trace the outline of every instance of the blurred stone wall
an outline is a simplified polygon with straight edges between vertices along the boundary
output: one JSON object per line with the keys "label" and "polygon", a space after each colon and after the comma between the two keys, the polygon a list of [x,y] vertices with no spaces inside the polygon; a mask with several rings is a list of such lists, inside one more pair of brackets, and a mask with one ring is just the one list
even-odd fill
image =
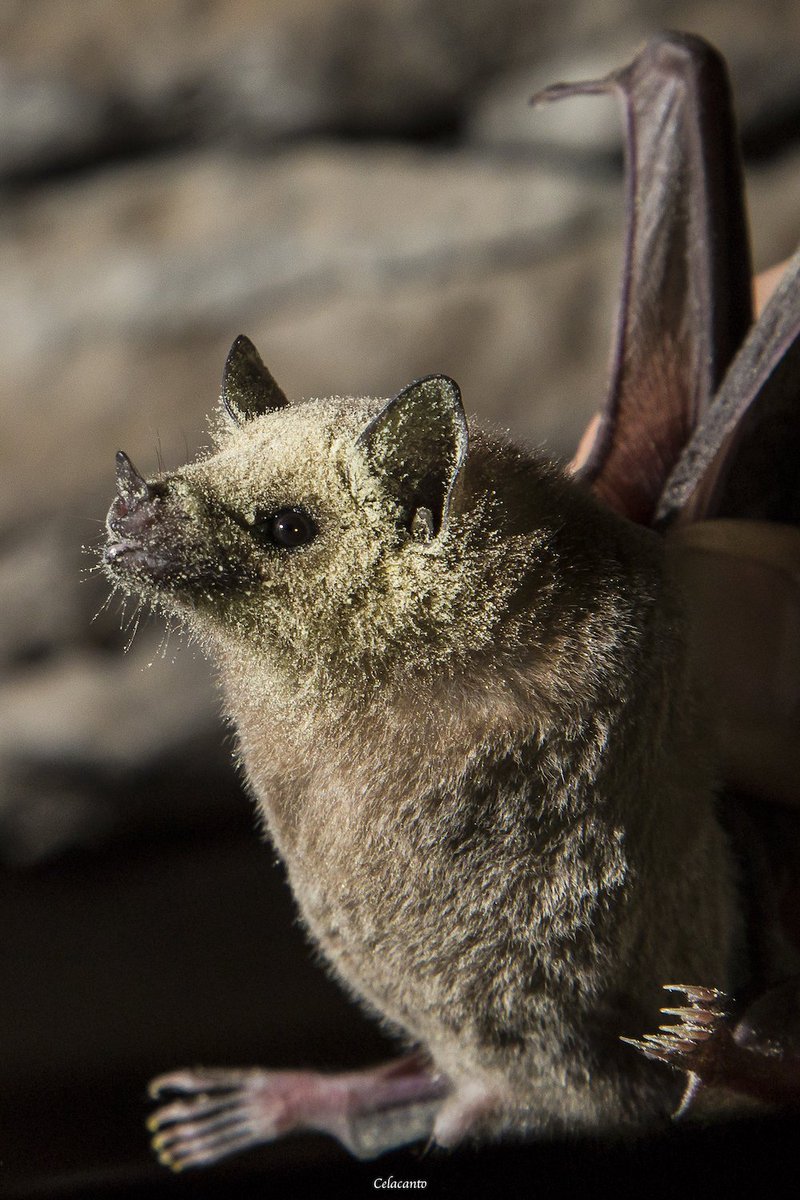
{"label": "blurred stone wall", "polygon": [[0,405],[0,858],[16,865],[49,860],[70,848],[157,826],[175,829],[223,821],[236,791],[207,665],[145,620],[132,642],[115,604],[98,614],[107,591],[80,548],[98,545],[113,486],[113,452],[121,445],[145,473],[181,463],[202,443],[226,350],[237,332],[248,332],[291,397],[336,393],[391,394],[413,377],[444,370],[461,382],[467,408],[566,455],[602,395],[621,253],[618,116],[613,102],[596,98],[532,112],[526,98],[554,79],[595,76],[625,62],[642,39],[663,26],[702,32],[729,58],[742,122],[758,266],[791,253],[800,232],[800,9],[793,0],[328,0],[15,0],[0,8]]}

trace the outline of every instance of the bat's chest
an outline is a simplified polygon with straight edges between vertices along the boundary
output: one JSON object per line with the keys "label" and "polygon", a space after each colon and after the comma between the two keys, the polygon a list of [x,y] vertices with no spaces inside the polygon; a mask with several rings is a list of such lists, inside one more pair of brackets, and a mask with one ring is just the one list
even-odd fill
{"label": "bat's chest", "polygon": [[[324,816],[310,797],[291,835],[282,844],[291,884],[307,927],[328,961],[347,984],[392,1022],[423,1042],[457,1039],[481,1047],[522,1045],[547,1021],[566,962],[577,992],[596,986],[598,972],[606,969],[613,932],[608,922],[608,898],[624,879],[615,843],[579,845],[573,836],[549,831],[550,843],[542,845],[541,828],[529,823],[513,809],[520,792],[487,775],[468,799],[438,791],[435,796],[419,797],[400,820],[386,821],[377,808],[354,820],[359,798],[342,795],[338,812],[329,794]],[[595,896],[570,885],[567,863],[583,852],[595,858],[597,869],[586,872],[595,882]],[[459,803],[469,812],[457,819],[453,812]]]}
{"label": "bat's chest", "polygon": [[[430,1036],[430,1025],[458,1024],[458,1013],[483,1005],[482,986],[502,938],[501,921],[487,925],[473,880],[465,885],[463,874],[439,856],[422,857],[410,838],[387,836],[376,838],[341,829],[321,842],[316,835],[285,857],[291,884],[306,925],[325,956],[342,978],[385,1016],[417,1037]],[[508,958],[508,947],[499,952]]]}
{"label": "bat's chest", "polygon": [[[532,935],[536,890],[529,875],[536,859],[519,844],[517,870],[507,871],[508,850],[525,834],[513,832],[511,814],[499,815],[503,782],[487,772],[479,795],[473,779],[457,788],[417,788],[418,780],[407,776],[402,791],[386,776],[379,783],[347,773],[335,777],[320,767],[300,790],[262,778],[257,789],[271,834],[286,864],[292,889],[309,932],[339,977],[384,1016],[419,1039],[430,1040],[434,1031],[491,1021],[490,1010],[501,1005],[521,1009],[511,998],[518,992],[529,992],[537,974],[530,967],[536,941]],[[498,986],[498,963],[502,966],[503,984]]]}
{"label": "bat's chest", "polygon": [[[717,978],[725,951],[729,905],[718,905],[714,881],[724,873],[709,845],[710,800],[699,805],[695,787],[676,780],[661,806],[705,827],[687,845],[683,825],[660,828],[656,847],[644,839],[651,824],[621,820],[620,807],[602,796],[602,781],[587,771],[582,793],[576,788],[575,773],[555,770],[553,756],[563,768],[565,754],[532,738],[498,754],[477,750],[456,769],[434,753],[393,767],[378,759],[331,766],[333,756],[307,753],[290,769],[270,757],[271,750],[247,756],[248,772],[309,932],[339,977],[382,1015],[422,1042],[459,1039],[483,1048],[492,1043],[517,1046],[564,1019],[563,995],[570,996],[570,1012],[619,992],[637,1001],[669,978]],[[633,794],[655,795],[657,781],[636,769]],[[698,934],[697,908],[712,915]],[[693,881],[676,889],[674,879]]]}

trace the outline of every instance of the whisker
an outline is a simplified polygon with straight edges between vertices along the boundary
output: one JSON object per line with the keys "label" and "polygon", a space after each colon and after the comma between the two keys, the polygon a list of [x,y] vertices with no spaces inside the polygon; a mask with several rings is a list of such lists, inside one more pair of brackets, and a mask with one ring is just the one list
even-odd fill
{"label": "whisker", "polygon": [[114,592],[110,592],[91,619],[90,624],[92,624],[100,617],[103,612],[107,610],[114,596]]}
{"label": "whisker", "polygon": [[122,630],[126,634],[133,623],[138,621],[142,607],[142,603],[137,597],[134,601],[134,608],[130,616],[126,621]]}
{"label": "whisker", "polygon": [[134,615],[135,621],[132,632],[129,639],[124,647],[124,652],[129,653],[139,628],[142,610],[140,605]]}
{"label": "whisker", "polygon": [[164,464],[160,431],[156,428],[155,432],[156,444],[156,455],[159,475],[163,475],[164,471]]}
{"label": "whisker", "polygon": [[173,628],[169,622],[164,629],[157,650],[157,654],[163,659],[165,659],[170,637]]}

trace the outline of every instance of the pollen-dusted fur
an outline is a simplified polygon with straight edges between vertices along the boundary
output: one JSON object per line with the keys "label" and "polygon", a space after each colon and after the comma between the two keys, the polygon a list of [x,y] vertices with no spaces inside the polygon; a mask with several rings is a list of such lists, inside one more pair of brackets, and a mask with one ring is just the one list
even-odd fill
{"label": "pollen-dusted fur", "polygon": [[[649,1027],[663,980],[686,979],[727,987],[737,933],[731,864],[713,809],[713,785],[693,700],[680,605],[658,537],[603,508],[555,466],[472,423],[467,454],[458,393],[450,381],[433,378],[396,396],[405,419],[390,427],[383,401],[334,398],[281,407],[220,427],[216,452],[139,489],[142,530],[131,531],[133,503],[112,508],[107,566],[114,582],[180,615],[216,661],[244,772],[287,871],[304,923],[323,957],[347,988],[410,1043],[421,1043],[453,1084],[443,1109],[457,1114],[476,1085],[486,1099],[470,1131],[481,1134],[644,1121],[674,1108],[676,1083],[618,1041]],[[299,509],[312,518],[315,537],[291,549],[260,536],[266,515]]]}

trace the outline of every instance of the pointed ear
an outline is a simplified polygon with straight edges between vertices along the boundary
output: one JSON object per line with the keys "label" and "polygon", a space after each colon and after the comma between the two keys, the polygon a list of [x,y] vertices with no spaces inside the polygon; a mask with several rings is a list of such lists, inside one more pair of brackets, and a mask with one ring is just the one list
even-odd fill
{"label": "pointed ear", "polygon": [[[445,528],[454,487],[466,456],[468,445],[467,425],[458,386],[452,379],[442,375],[433,375],[412,383],[395,396],[363,430],[356,443],[363,453],[372,471],[403,508],[409,528],[417,538],[426,527],[430,538]],[[420,509],[426,510],[423,523],[416,517]]]}
{"label": "pointed ear", "polygon": [[283,408],[288,404],[288,400],[261,359],[253,343],[245,335],[239,335],[234,342],[228,355],[222,377],[221,400],[226,411],[233,421],[239,425],[267,412]]}

